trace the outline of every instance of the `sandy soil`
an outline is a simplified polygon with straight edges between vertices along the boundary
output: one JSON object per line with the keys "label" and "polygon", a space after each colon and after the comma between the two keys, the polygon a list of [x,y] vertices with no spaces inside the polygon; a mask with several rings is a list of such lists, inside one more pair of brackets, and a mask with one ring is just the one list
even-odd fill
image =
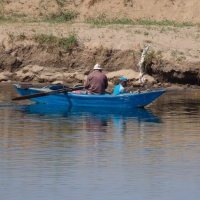
{"label": "sandy soil", "polygon": [[11,34],[17,35],[24,34],[47,33],[62,37],[66,36],[71,31],[75,31],[84,45],[88,46],[92,48],[101,45],[110,49],[118,49],[122,50],[127,49],[137,49],[139,50],[146,45],[150,45],[152,50],[161,53],[163,59],[171,59],[181,61],[186,60],[190,62],[195,62],[200,60],[199,56],[200,50],[200,26],[179,28],[177,27],[153,26],[134,26],[112,25],[106,27],[98,28],[91,27],[91,26],[82,22],[89,17],[93,17],[94,18],[104,14],[109,18],[126,18],[134,20],[141,19],[145,19],[159,21],[169,20],[170,21],[179,22],[200,23],[200,14],[199,10],[200,4],[200,0],[192,0],[188,1],[184,0],[148,0],[88,0],[56,0],[10,0],[8,1],[0,1],[1,7],[0,12],[5,16],[15,16],[18,18],[23,17],[29,20],[34,19],[41,19],[54,13],[58,13],[59,11],[66,12],[70,10],[78,13],[78,17],[73,25],[65,24],[26,23],[14,24],[0,24],[0,42]]}
{"label": "sandy soil", "polygon": [[159,21],[167,20],[174,21],[194,22],[193,23],[199,22],[200,18],[200,11],[199,13],[200,1],[198,0],[147,0],[84,0],[22,0],[10,0],[4,1],[0,0],[0,4],[2,4],[2,9],[4,13],[9,15],[11,13],[18,15],[27,15],[28,18],[39,18],[50,13],[57,12],[58,8],[64,11],[67,10],[74,10],[78,12],[79,16],[78,20],[82,21],[89,16],[96,16],[100,13],[105,13],[109,17],[122,17],[126,17],[132,19],[142,19],[146,18]]}
{"label": "sandy soil", "polygon": [[150,26],[143,27],[145,26],[112,25],[104,27],[98,28],[93,27],[90,25],[82,23],[68,24],[59,24],[37,23],[27,23],[23,24],[1,24],[0,29],[0,42],[6,41],[12,33],[14,35],[19,35],[23,34],[28,35],[32,35],[36,33],[52,34],[59,37],[67,37],[69,33],[74,31],[78,36],[82,44],[84,44],[86,47],[93,48],[102,46],[103,48],[123,50],[132,50],[139,51],[145,47],[145,46],[150,45],[150,49],[161,55],[163,59],[169,60],[180,61],[196,62],[200,61],[199,52],[200,54],[200,29],[197,27],[189,27],[185,28],[169,27]]}

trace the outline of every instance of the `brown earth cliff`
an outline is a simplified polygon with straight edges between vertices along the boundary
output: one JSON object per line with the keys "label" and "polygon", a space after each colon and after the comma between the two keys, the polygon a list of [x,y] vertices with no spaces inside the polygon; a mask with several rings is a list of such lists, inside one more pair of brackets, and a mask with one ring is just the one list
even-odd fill
{"label": "brown earth cliff", "polygon": [[[0,0],[0,82],[18,82],[49,83],[63,83],[68,85],[72,85],[76,83],[83,83],[88,73],[91,72],[95,63],[101,64],[109,80],[110,89],[112,89],[121,75],[126,76],[129,80],[129,86],[142,86],[138,83],[139,75],[138,63],[140,59],[141,53],[144,47],[150,46],[146,56],[143,68],[148,87],[168,87],[172,84],[182,84],[188,87],[198,88],[200,84],[200,59],[199,55],[200,51],[200,0],[148,0],[43,0]],[[73,39],[69,45],[67,38]]]}

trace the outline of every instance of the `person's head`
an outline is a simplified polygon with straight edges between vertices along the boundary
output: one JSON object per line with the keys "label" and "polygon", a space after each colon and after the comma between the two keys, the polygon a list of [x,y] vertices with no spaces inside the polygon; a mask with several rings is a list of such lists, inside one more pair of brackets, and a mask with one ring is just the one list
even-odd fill
{"label": "person's head", "polygon": [[128,79],[124,77],[120,77],[119,81],[122,86],[125,87],[127,86],[127,81]]}
{"label": "person's head", "polygon": [[96,70],[102,71],[102,67],[97,63],[98,64],[95,64],[93,69]]}

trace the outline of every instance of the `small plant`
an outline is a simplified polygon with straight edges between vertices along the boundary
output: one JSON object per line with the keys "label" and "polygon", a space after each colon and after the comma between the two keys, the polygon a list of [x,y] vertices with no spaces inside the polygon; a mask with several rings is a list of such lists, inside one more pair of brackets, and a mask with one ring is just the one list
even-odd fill
{"label": "small plant", "polygon": [[45,21],[50,22],[58,22],[62,23],[71,21],[77,18],[78,14],[76,11],[70,11],[64,12],[60,11],[62,12],[53,13],[49,15],[49,16],[44,19]]}
{"label": "small plant", "polygon": [[178,56],[177,55],[177,51],[173,50],[171,52],[171,56],[174,57]]}
{"label": "small plant", "polygon": [[145,43],[152,43],[152,41],[150,40],[144,40]]}
{"label": "small plant", "polygon": [[146,19],[140,19],[136,21],[135,24],[140,25],[152,26],[150,25],[159,26],[167,26],[182,27],[188,27],[196,25],[191,23],[192,22],[176,22],[167,20],[163,21],[158,21]]}
{"label": "small plant", "polygon": [[124,0],[125,4],[126,3],[132,2],[132,0]]}
{"label": "small plant", "polygon": [[59,38],[55,36],[51,35],[53,34],[47,35],[44,34],[36,35],[32,38],[37,42],[41,44],[45,44],[49,46],[51,49],[55,48],[59,48],[65,50],[65,51],[69,51],[74,48],[78,46],[79,42],[78,43],[78,38],[75,32],[74,31],[69,33],[68,37]]}
{"label": "small plant", "polygon": [[9,40],[13,41],[15,38],[14,34],[9,32],[8,34],[9,38]]}
{"label": "small plant", "polygon": [[2,22],[13,23],[18,21],[16,17],[14,17],[11,15],[7,17],[5,17],[0,11],[0,22]]}
{"label": "small plant", "polygon": [[0,13],[0,22],[5,21],[5,20],[4,16]]}
{"label": "small plant", "polygon": [[87,37],[86,40],[86,41],[90,42],[92,40],[91,37]]}
{"label": "small plant", "polygon": [[160,31],[160,33],[164,33],[166,30],[163,26]]}
{"label": "small plant", "polygon": [[105,13],[101,13],[100,15],[95,18],[91,17],[87,18],[86,21],[86,22],[97,26],[102,25],[107,25],[108,24],[107,19],[107,17]]}
{"label": "small plant", "polygon": [[105,36],[103,32],[102,32],[100,36],[99,37],[100,39],[105,38]]}
{"label": "small plant", "polygon": [[73,47],[77,47],[79,43],[78,40],[76,33],[73,31],[74,32],[70,32],[67,38],[63,38],[59,39],[59,46],[67,51],[70,51],[68,50],[75,48]]}
{"label": "small plant", "polygon": [[195,36],[195,40],[198,40],[200,38],[200,34],[198,34]]}
{"label": "small plant", "polygon": [[21,14],[17,13],[13,13],[10,15],[14,18],[24,18],[28,16],[24,13]]}
{"label": "small plant", "polygon": [[27,39],[27,37],[24,32],[22,33],[20,33],[16,38],[22,41],[26,39]]}
{"label": "small plant", "polygon": [[53,44],[52,45],[56,43],[57,43],[57,38],[51,34],[50,35],[42,34],[37,34],[39,35],[34,35],[33,38],[35,41],[41,44],[45,44],[49,45]]}
{"label": "small plant", "polygon": [[31,30],[32,32],[36,32],[36,31],[33,27]]}
{"label": "small plant", "polygon": [[113,18],[115,19],[111,19],[110,22],[112,24],[117,24],[130,25],[135,23],[130,19],[126,18],[125,18]]}
{"label": "small plant", "polygon": [[162,55],[163,51],[162,50],[158,50],[156,54],[158,55]]}
{"label": "small plant", "polygon": [[156,53],[156,59],[158,63],[161,63],[163,57],[162,53],[164,52],[162,50],[158,50]]}
{"label": "small plant", "polygon": [[64,4],[65,0],[55,0],[58,5],[62,7],[63,5],[64,7]]}
{"label": "small plant", "polygon": [[148,72],[153,62],[153,59],[156,58],[155,51],[153,50],[149,51],[148,51],[145,57],[144,62],[144,69],[145,73],[149,73]]}
{"label": "small plant", "polygon": [[[181,62],[187,59],[185,58],[187,57],[185,57],[183,52],[177,50],[173,50],[171,51],[171,55],[174,59],[175,57],[177,62]],[[180,55],[182,56],[179,56]]]}
{"label": "small plant", "polygon": [[135,34],[140,34],[143,33],[139,30],[135,30]]}
{"label": "small plant", "polygon": [[179,62],[181,62],[187,59],[186,58],[185,56],[179,56],[181,57],[177,57],[176,61]]}
{"label": "small plant", "polygon": [[112,39],[116,36],[114,35],[109,36],[110,39]]}
{"label": "small plant", "polygon": [[157,63],[157,64],[161,63],[163,55],[162,57],[162,52],[163,51],[159,50],[156,52],[153,50],[150,51],[148,51],[145,57],[143,65],[145,73],[150,73],[151,69],[151,65]]}
{"label": "small plant", "polygon": [[94,17],[90,17],[86,19],[86,23],[89,23],[95,26],[104,26],[112,24],[118,24],[127,25],[134,24],[134,23],[131,19],[125,18],[112,18],[110,19],[106,17],[108,16],[104,13],[101,13],[100,15],[95,18]]}

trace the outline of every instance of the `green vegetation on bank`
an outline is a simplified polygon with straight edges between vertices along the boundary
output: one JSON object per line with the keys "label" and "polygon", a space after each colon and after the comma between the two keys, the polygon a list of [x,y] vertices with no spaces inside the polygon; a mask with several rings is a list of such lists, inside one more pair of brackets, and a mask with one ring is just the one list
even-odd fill
{"label": "green vegetation on bank", "polygon": [[143,19],[133,20],[126,18],[109,18],[103,13],[96,17],[91,17],[87,18],[85,22],[93,25],[98,27],[99,26],[103,26],[115,24],[128,25],[133,25],[152,26],[166,26],[183,27],[196,26],[200,26],[200,24],[194,24],[190,22],[177,22],[165,20],[166,21],[158,21],[147,19]]}
{"label": "green vegetation on bank", "polygon": [[[87,23],[97,27],[101,27],[104,26],[117,24],[118,25],[130,25],[135,26],[133,25],[150,26],[164,26],[183,27],[189,27],[196,26],[200,27],[200,23],[184,22],[178,22],[166,20],[164,21],[157,21],[149,19],[143,19],[133,20],[125,17],[123,18],[108,18],[106,14],[102,13],[95,17],[88,17],[85,21],[85,23]],[[61,23],[66,23],[68,22],[75,23],[79,13],[73,10],[68,10],[64,12],[64,11],[59,10],[59,11],[53,13],[49,13],[48,15],[41,16],[41,18],[39,19],[30,19],[24,14],[11,13],[9,16],[5,16],[0,10],[0,23],[3,22],[9,23],[22,22],[27,23],[36,22]]]}
{"label": "green vegetation on bank", "polygon": [[19,22],[29,23],[34,22],[40,22],[57,23],[61,23],[72,22],[78,17],[78,13],[75,11],[67,10],[69,11],[62,12],[64,11],[60,11],[52,13],[43,16],[39,19],[28,19],[27,16],[28,15],[22,14],[13,13],[8,16],[6,16],[0,12],[0,22],[12,23],[16,22],[20,23]]}
{"label": "green vegetation on bank", "polygon": [[75,11],[68,11],[64,12],[60,11],[60,12],[50,14],[49,16],[44,17],[42,21],[49,22],[55,22],[62,23],[69,22],[74,20],[78,17],[78,13]]}
{"label": "green vegetation on bank", "polygon": [[75,32],[70,32],[68,36],[68,37],[59,38],[52,35],[41,34],[35,35],[33,37],[34,41],[41,44],[45,44],[49,46],[54,48],[58,48],[62,49],[66,51],[68,51],[78,46],[79,43],[78,38]]}
{"label": "green vegetation on bank", "polygon": [[0,12],[0,23],[3,22],[9,23],[13,23],[18,22],[17,18],[12,16],[6,17]]}
{"label": "green vegetation on bank", "polygon": [[79,40],[77,34],[73,31],[68,34],[68,37],[64,37],[60,38],[55,36],[51,34],[36,34],[32,36],[27,36],[23,33],[19,35],[15,36],[12,34],[8,34],[9,38],[11,42],[27,40],[32,40],[42,45],[45,45],[50,49],[57,51],[63,50],[67,52],[79,46]]}

